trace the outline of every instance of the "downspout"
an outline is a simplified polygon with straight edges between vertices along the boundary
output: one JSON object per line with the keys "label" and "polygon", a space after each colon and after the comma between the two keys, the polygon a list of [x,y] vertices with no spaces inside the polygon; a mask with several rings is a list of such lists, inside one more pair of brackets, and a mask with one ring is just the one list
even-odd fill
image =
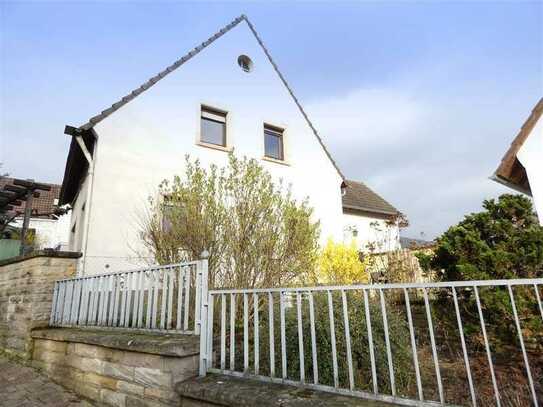
{"label": "downspout", "polygon": [[86,270],[85,268],[86,264],[89,230],[89,226],[91,207],[91,202],[93,186],[94,168],[95,160],[92,158],[95,157],[97,141],[94,143],[93,154],[92,156],[87,148],[81,135],[83,131],[70,126],[66,126],[65,133],[73,136],[81,149],[88,163],[87,180],[88,183],[86,193],[85,204],[85,213],[83,225],[83,231],[82,235],[83,239],[81,244],[82,252],[82,256],[79,261],[78,274],[85,275]]}

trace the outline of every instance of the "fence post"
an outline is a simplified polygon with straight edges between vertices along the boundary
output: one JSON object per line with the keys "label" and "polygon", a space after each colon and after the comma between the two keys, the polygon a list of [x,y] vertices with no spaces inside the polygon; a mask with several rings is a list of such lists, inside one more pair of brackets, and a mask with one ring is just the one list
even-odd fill
{"label": "fence post", "polygon": [[208,323],[212,323],[212,321],[208,321],[208,309],[209,305],[208,298],[208,261],[209,253],[205,250],[201,255],[201,259],[198,265],[201,278],[200,285],[200,305],[197,311],[199,314],[199,322],[196,334],[200,333],[200,349],[199,372],[199,376],[205,376],[207,371],[207,365],[209,357],[207,353],[208,333],[208,328],[207,330]]}
{"label": "fence post", "polygon": [[59,283],[55,280],[53,294],[51,311],[50,315],[49,326],[53,326],[56,325],[56,312],[58,305],[58,289]]}

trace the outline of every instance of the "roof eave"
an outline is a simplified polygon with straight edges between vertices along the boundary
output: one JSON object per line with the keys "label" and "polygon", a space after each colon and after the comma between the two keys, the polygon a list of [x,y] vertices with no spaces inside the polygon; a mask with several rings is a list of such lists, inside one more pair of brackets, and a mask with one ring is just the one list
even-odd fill
{"label": "roof eave", "polygon": [[351,205],[347,205],[343,204],[342,206],[345,210],[346,209],[365,212],[368,213],[374,213],[383,215],[396,216],[400,214],[400,212],[396,210],[397,211],[390,211],[382,210],[366,207]]}
{"label": "roof eave", "polygon": [[527,195],[532,197],[532,193],[530,189],[528,189],[524,188],[516,183],[512,182],[508,179],[500,175],[496,172],[491,176],[488,178],[492,180],[516,191]]}
{"label": "roof eave", "polygon": [[[67,204],[72,204],[82,183],[82,180],[85,178],[88,167],[88,163],[83,154],[80,147],[73,137],[72,137],[69,150],[59,197],[59,206]],[[82,136],[85,144],[91,153],[92,156],[93,144],[96,143],[97,137],[96,132],[91,128],[83,133]],[[83,163],[79,165],[78,163]]]}
{"label": "roof eave", "polygon": [[174,71],[186,62],[199,53],[213,42],[236,26],[242,21],[247,19],[245,15],[241,15],[232,21],[205,41],[195,47],[173,63],[141,85],[141,86],[135,89],[115,103],[95,116],[89,119],[89,121],[80,126],[79,129],[84,130],[89,130],[116,111],[134,99],[142,93],[150,88],[170,73]]}
{"label": "roof eave", "polygon": [[[523,188],[513,181],[513,174],[515,170],[515,165],[519,163],[518,161],[517,154],[524,143],[531,133],[539,119],[543,114],[543,98],[541,98],[531,112],[530,115],[523,124],[520,130],[504,155],[498,167],[494,173],[490,178],[491,179],[518,191],[531,195],[531,191],[529,189]],[[524,168],[521,169],[525,172]]]}

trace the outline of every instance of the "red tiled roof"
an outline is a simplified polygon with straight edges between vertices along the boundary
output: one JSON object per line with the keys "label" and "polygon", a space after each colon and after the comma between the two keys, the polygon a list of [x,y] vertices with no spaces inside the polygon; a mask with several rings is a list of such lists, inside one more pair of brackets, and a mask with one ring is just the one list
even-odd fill
{"label": "red tiled roof", "polygon": [[[53,213],[57,206],[55,202],[58,204],[58,200],[61,186],[56,184],[44,184],[51,186],[51,191],[39,191],[41,197],[32,199],[32,217],[48,217],[52,213]],[[0,190],[2,190],[5,185],[13,185],[13,178],[7,177],[0,177]],[[13,207],[15,212],[24,212],[27,203],[23,201],[21,205]]]}

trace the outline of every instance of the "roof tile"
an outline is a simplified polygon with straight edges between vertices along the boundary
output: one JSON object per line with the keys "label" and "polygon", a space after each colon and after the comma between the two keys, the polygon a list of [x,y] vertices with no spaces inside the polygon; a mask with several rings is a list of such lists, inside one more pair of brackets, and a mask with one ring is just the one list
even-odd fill
{"label": "roof tile", "polygon": [[399,213],[397,209],[368,187],[363,183],[350,180],[346,180],[347,188],[345,193],[342,198],[343,207],[347,209],[351,209],[390,215],[395,215]]}
{"label": "roof tile", "polygon": [[[60,193],[61,186],[56,184],[45,184],[51,186],[51,191],[38,191],[40,195],[39,198],[33,198],[32,203],[32,210],[33,214],[32,217],[42,214],[43,217],[47,217],[51,215],[57,206],[58,200]],[[13,185],[13,178],[7,177],[0,177],[0,190],[4,188],[5,185]],[[27,203],[24,200],[20,206],[14,206],[14,212],[24,212]]]}

